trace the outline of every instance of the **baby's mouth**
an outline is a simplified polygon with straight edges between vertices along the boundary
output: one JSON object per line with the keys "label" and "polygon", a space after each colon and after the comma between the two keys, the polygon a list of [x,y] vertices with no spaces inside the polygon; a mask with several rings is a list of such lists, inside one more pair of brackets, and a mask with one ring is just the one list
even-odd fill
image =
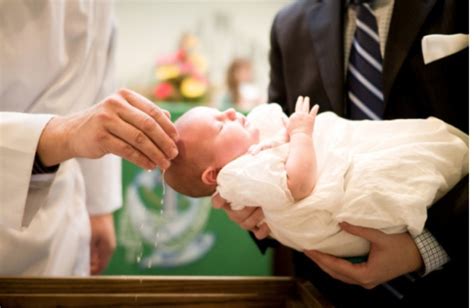
{"label": "baby's mouth", "polygon": [[242,126],[245,127],[246,127],[248,123],[247,124],[247,120],[246,118],[243,114],[239,113],[237,113],[237,119]]}

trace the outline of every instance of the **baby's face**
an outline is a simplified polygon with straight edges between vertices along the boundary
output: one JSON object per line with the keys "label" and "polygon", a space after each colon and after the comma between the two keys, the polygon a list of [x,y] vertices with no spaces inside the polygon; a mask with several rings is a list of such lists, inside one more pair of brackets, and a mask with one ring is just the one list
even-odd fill
{"label": "baby's face", "polygon": [[[183,132],[179,135],[186,134],[189,136],[182,136],[186,139],[201,143],[203,151],[212,151],[215,155],[214,166],[219,168],[236,158],[246,153],[249,147],[253,144],[258,143],[259,137],[258,130],[246,120],[245,116],[237,112],[233,109],[229,109],[225,111],[220,111],[216,109],[207,107],[198,107],[191,110],[187,120],[190,128]],[[194,154],[199,155],[199,153]]]}

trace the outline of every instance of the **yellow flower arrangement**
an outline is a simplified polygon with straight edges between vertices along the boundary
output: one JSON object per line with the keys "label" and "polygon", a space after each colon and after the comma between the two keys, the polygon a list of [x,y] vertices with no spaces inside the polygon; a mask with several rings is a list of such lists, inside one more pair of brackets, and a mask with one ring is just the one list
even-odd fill
{"label": "yellow flower arrangement", "polygon": [[154,99],[158,101],[179,102],[194,102],[198,103],[202,102],[207,98],[209,90],[209,84],[206,77],[207,69],[207,62],[204,57],[195,51],[195,47],[197,43],[197,38],[187,33],[181,40],[178,51],[173,54],[158,59],[155,70],[156,84],[154,88]]}

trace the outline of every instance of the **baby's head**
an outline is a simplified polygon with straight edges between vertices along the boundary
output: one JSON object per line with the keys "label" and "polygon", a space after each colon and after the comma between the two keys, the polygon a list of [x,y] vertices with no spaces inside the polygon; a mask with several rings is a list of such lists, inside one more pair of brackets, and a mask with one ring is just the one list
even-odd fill
{"label": "baby's head", "polygon": [[246,117],[232,109],[221,112],[215,108],[203,107],[196,107],[182,115],[175,124],[180,137],[177,143],[179,154],[172,162],[170,167],[166,171],[164,175],[166,183],[178,192],[193,197],[199,197],[212,195],[216,188],[217,175],[221,168],[231,161],[246,153],[250,146],[258,142],[259,137],[258,130],[247,122]]}

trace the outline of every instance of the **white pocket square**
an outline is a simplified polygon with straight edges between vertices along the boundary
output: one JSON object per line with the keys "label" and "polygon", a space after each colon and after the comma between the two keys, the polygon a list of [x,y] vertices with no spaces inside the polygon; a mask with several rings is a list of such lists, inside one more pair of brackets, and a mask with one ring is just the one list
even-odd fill
{"label": "white pocket square", "polygon": [[460,51],[468,46],[469,42],[469,36],[466,34],[462,34],[444,35],[434,34],[432,35],[427,35],[422,38],[422,51],[423,55],[424,63],[427,64],[453,54]]}

